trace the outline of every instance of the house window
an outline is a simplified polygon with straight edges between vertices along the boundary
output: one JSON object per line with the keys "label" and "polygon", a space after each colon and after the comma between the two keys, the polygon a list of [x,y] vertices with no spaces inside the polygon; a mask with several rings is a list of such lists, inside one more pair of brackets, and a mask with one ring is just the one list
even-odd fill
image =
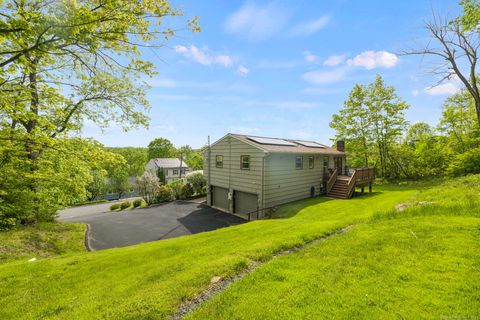
{"label": "house window", "polygon": [[215,164],[216,168],[223,168],[223,155],[217,155],[215,159]]}
{"label": "house window", "polygon": [[325,172],[328,168],[329,164],[329,159],[328,157],[324,157],[323,164],[323,165]]}
{"label": "house window", "polygon": [[178,175],[178,171],[179,173],[178,169],[173,169],[173,175]]}
{"label": "house window", "polygon": [[298,169],[303,169],[303,156],[297,156],[295,159],[295,168]]}
{"label": "house window", "polygon": [[309,156],[308,159],[309,169],[313,169],[314,167],[314,158],[313,156]]}
{"label": "house window", "polygon": [[240,158],[241,165],[241,169],[244,170],[249,170],[250,168],[250,156],[248,155],[242,155]]}

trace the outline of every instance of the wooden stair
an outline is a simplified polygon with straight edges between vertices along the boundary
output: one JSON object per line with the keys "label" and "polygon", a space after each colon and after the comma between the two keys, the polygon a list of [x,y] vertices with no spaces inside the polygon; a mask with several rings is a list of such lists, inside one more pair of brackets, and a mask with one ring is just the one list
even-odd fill
{"label": "wooden stair", "polygon": [[330,197],[340,199],[348,199],[348,180],[346,179],[342,179],[338,178],[335,182],[329,193],[327,195]]}

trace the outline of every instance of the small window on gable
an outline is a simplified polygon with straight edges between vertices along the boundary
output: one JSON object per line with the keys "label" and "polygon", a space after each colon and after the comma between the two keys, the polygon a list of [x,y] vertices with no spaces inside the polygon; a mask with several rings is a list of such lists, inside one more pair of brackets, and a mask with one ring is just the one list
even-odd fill
{"label": "small window on gable", "polygon": [[250,156],[248,155],[242,155],[240,160],[241,164],[241,169],[244,170],[249,170],[250,168]]}
{"label": "small window on gable", "polygon": [[297,156],[295,159],[295,168],[298,169],[303,169],[303,156]]}
{"label": "small window on gable", "polygon": [[215,159],[215,167],[218,168],[223,168],[223,155],[217,155]]}
{"label": "small window on gable", "polygon": [[308,159],[309,169],[313,169],[314,167],[314,158],[313,156],[309,156]]}

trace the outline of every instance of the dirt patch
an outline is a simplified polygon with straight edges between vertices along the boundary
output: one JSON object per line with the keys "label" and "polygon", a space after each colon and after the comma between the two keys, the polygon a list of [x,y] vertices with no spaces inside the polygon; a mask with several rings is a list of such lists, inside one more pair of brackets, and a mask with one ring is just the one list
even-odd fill
{"label": "dirt patch", "polygon": [[205,302],[217,294],[225,290],[233,283],[243,278],[255,270],[262,265],[269,262],[278,257],[294,253],[304,249],[309,246],[325,240],[333,236],[341,234],[349,230],[353,227],[351,225],[338,230],[300,246],[294,247],[275,253],[270,260],[261,262],[259,261],[251,260],[247,267],[239,273],[224,278],[217,276],[213,277],[208,287],[191,299],[185,302],[178,307],[175,313],[168,318],[170,320],[176,320],[184,318],[187,315],[191,313]]}
{"label": "dirt patch", "polygon": [[436,202],[426,201],[421,201],[419,202],[412,203],[408,202],[399,204],[395,206],[395,210],[398,212],[402,212],[403,211],[409,207],[425,205],[429,204],[433,204]]}

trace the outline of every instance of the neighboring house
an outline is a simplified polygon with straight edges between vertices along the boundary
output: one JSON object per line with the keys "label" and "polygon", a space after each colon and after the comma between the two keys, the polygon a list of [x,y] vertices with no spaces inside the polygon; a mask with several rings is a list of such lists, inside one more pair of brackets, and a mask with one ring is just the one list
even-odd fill
{"label": "neighboring house", "polygon": [[207,180],[207,204],[227,212],[247,217],[249,212],[252,219],[261,218],[267,209],[286,203],[331,192],[336,192],[335,188],[343,188],[342,181],[349,180],[346,164],[346,158],[343,141],[338,141],[336,149],[313,141],[270,138],[232,134],[228,134],[211,145],[205,153],[204,173]]}
{"label": "neighboring house", "polygon": [[157,158],[155,159],[151,159],[147,164],[145,170],[150,170],[156,177],[158,174],[158,170],[162,169],[164,173],[166,184],[174,180],[184,178],[187,173],[191,171],[190,169],[184,161],[180,161],[180,159],[174,158]]}

